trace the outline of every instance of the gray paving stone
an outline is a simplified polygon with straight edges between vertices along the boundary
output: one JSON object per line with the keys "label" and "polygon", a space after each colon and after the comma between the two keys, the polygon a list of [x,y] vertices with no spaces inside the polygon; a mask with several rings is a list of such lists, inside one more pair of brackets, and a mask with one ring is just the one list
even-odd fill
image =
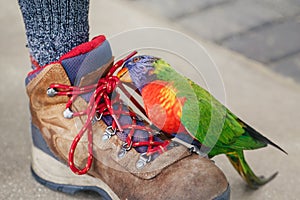
{"label": "gray paving stone", "polygon": [[293,16],[300,13],[300,0],[252,0],[253,2],[269,8],[277,12],[283,16],[284,17],[288,17]]}
{"label": "gray paving stone", "polygon": [[300,20],[290,20],[279,24],[277,24],[244,34],[240,36],[234,37],[223,42],[223,45],[231,49],[239,52],[245,55],[250,58],[260,61],[264,63],[273,62],[300,51]]}
{"label": "gray paving stone", "polygon": [[218,4],[224,3],[232,1],[233,0],[187,0],[189,1],[183,0],[138,0],[134,2],[139,5],[142,6],[147,7],[157,13],[170,19],[174,19],[179,18],[206,8],[214,6]]}
{"label": "gray paving stone", "polygon": [[268,7],[253,3],[251,0],[246,0],[244,1],[237,1],[225,4],[208,9],[202,12],[187,16],[179,21],[183,26],[195,32],[206,39],[212,40],[216,42],[220,41],[224,38],[234,35],[238,33],[246,31],[252,28],[271,21],[276,20],[282,17],[282,15]]}
{"label": "gray paving stone", "polygon": [[297,32],[300,33],[299,27],[300,15],[300,0],[191,0],[187,1],[183,0],[134,0],[135,4],[146,7],[152,12],[165,17],[179,23],[188,29],[193,31],[206,39],[216,42],[241,53],[248,57],[268,64],[273,70],[297,80],[299,65],[295,57],[289,55],[298,54],[300,42]]}
{"label": "gray paving stone", "polygon": [[290,77],[299,83],[300,83],[300,51],[299,53],[281,60],[277,62],[271,64],[271,68],[275,71],[278,72],[283,75]]}

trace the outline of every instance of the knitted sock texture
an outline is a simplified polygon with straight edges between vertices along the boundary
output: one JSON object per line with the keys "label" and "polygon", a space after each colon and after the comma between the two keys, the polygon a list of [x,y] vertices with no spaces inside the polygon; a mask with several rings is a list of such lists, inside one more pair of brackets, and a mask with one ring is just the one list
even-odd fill
{"label": "knitted sock texture", "polygon": [[20,8],[22,13],[26,31],[27,39],[27,43],[31,56],[42,66],[58,60],[60,56],[66,53],[76,46],[80,44],[88,41],[89,33],[88,17],[89,5],[89,0],[18,0]]}

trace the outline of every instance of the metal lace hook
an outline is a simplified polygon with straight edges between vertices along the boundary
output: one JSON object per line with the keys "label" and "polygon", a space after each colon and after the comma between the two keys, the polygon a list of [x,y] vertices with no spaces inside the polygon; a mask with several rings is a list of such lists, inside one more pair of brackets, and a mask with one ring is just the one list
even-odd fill
{"label": "metal lace hook", "polygon": [[106,141],[112,137],[112,136],[116,134],[116,129],[112,129],[114,128],[112,126],[108,126],[105,131],[104,135],[102,137],[102,141]]}
{"label": "metal lace hook", "polygon": [[122,147],[118,153],[118,157],[121,158],[123,158],[126,154],[126,152],[130,150],[132,147],[133,143],[132,140],[129,146],[127,142],[123,143]]}
{"label": "metal lace hook", "polygon": [[[103,113],[100,114],[100,116],[98,111],[96,111],[95,119],[98,121],[100,121],[102,119]],[[99,116],[100,117],[97,116],[98,114]]]}
{"label": "metal lace hook", "polygon": [[132,147],[133,143],[131,140],[130,144],[129,146],[127,142],[123,143],[122,148],[123,148],[127,151],[129,151]]}
{"label": "metal lace hook", "polygon": [[92,120],[92,124],[94,124],[102,119],[103,113],[99,114],[99,113],[97,110],[94,117]]}
{"label": "metal lace hook", "polygon": [[146,151],[145,153],[143,153],[141,154],[139,159],[136,164],[136,168],[138,169],[142,169],[147,163],[151,162],[152,158],[152,157],[151,155],[147,155]]}

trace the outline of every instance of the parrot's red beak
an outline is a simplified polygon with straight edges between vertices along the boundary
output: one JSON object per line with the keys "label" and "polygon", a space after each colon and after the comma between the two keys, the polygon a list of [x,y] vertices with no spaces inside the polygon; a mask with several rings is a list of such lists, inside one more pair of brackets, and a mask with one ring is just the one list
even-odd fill
{"label": "parrot's red beak", "polygon": [[132,80],[129,73],[127,68],[123,67],[117,74],[117,77],[123,82],[128,83],[132,83]]}

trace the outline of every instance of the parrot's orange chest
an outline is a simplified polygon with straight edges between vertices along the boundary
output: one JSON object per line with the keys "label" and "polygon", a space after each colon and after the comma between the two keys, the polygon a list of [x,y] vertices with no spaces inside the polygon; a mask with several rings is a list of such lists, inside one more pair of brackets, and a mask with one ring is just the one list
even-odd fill
{"label": "parrot's orange chest", "polygon": [[183,100],[176,98],[176,89],[172,85],[172,84],[161,81],[154,81],[145,86],[142,90],[142,94],[144,102],[146,112],[149,118],[156,126],[162,130],[167,133],[174,133],[178,132],[178,130],[181,124],[180,119],[182,114]]}

